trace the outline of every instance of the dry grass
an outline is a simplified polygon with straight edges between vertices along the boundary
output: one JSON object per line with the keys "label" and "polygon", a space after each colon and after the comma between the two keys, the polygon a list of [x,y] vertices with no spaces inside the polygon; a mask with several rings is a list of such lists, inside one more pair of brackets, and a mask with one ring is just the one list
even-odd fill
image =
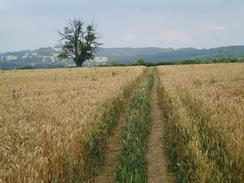
{"label": "dry grass", "polygon": [[108,100],[119,95],[124,87],[137,78],[143,71],[144,67],[126,67],[122,68],[116,67],[117,68],[67,69],[37,70],[19,71],[1,71],[0,76],[0,181],[9,182],[47,182],[50,178],[50,171],[54,174],[56,169],[63,169],[57,162],[62,154],[77,160],[82,156],[81,151],[81,145],[83,130],[87,124],[92,123],[99,114],[97,113],[102,113],[102,108],[97,112],[99,106]]}
{"label": "dry grass", "polygon": [[161,82],[163,88],[164,96],[168,96],[171,100],[170,104],[172,113],[171,120],[177,122],[175,127],[185,135],[187,140],[185,148],[188,155],[193,157],[196,168],[194,175],[196,177],[195,182],[204,182],[209,179],[216,182],[220,182],[227,181],[227,182],[240,181],[244,176],[244,158],[243,158],[244,144],[244,63],[237,64],[220,64],[198,65],[170,66],[159,67]]}

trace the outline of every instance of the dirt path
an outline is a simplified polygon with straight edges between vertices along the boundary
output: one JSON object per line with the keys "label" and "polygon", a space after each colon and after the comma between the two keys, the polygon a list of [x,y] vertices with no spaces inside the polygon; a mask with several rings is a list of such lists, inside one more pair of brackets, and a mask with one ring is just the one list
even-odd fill
{"label": "dirt path", "polygon": [[120,115],[117,126],[112,130],[112,134],[111,135],[108,139],[106,144],[104,148],[104,160],[102,164],[98,168],[96,172],[96,177],[95,175],[94,182],[97,183],[111,183],[115,182],[115,175],[116,165],[117,159],[121,149],[121,144],[120,142],[122,138],[122,129],[126,120],[127,112],[127,106],[131,96],[126,100],[124,108]]}
{"label": "dirt path", "polygon": [[151,133],[148,138],[147,144],[148,146],[148,150],[146,155],[147,169],[148,183],[167,183],[176,182],[176,179],[174,175],[169,169],[169,163],[163,146],[164,144],[163,134],[164,122],[164,118],[162,112],[158,103],[158,94],[157,90],[158,84],[158,79],[156,75],[155,73],[155,75],[154,84],[152,89],[151,98],[151,105],[152,109],[151,114],[152,122]]}

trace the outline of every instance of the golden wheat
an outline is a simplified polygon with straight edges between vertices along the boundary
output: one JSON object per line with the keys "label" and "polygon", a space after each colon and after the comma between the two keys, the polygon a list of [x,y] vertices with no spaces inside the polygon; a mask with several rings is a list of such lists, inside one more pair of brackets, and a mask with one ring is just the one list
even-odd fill
{"label": "golden wheat", "polygon": [[197,102],[201,103],[202,107],[211,115],[211,120],[215,121],[215,123],[211,123],[215,128],[219,129],[223,133],[228,134],[228,136],[232,142],[231,145],[237,145],[236,148],[244,150],[244,78],[244,64],[211,64],[207,65],[197,65],[185,66],[165,67],[161,67],[161,71],[165,74],[161,75],[163,84],[166,88],[170,90],[174,90],[179,95],[183,95],[188,92],[192,98]]}
{"label": "golden wheat", "polygon": [[[174,108],[178,116],[179,125],[183,128],[190,137],[190,140],[186,146],[187,151],[190,156],[194,157],[198,168],[195,173],[198,178],[197,182],[205,182],[214,171],[216,178],[216,182],[226,180],[228,174],[240,176],[228,179],[229,180],[239,180],[243,176],[243,172],[244,158],[243,159],[244,144],[244,64],[239,63],[237,64],[212,64],[169,66],[160,67],[160,78],[162,86],[172,100]],[[208,149],[209,145],[214,148],[213,144],[223,148],[223,150],[216,149],[215,153],[213,149]],[[206,137],[213,132],[217,133],[216,137]],[[193,111],[198,109],[202,112],[197,116]],[[204,126],[195,122],[204,119]],[[217,157],[220,155],[226,155],[226,157]],[[212,159],[213,155],[219,159]],[[222,168],[219,164],[226,166]],[[211,141],[216,139],[216,143]],[[219,146],[218,143],[224,144]]]}
{"label": "golden wheat", "polygon": [[87,124],[94,121],[95,112],[97,112],[98,106],[100,106],[107,100],[118,95],[124,86],[133,81],[143,72],[144,67],[117,67],[115,68],[93,68],[71,69],[33,70],[24,71],[20,70],[14,71],[1,71],[0,76],[0,182],[40,182],[49,180],[49,170],[54,169],[53,163],[59,154],[66,154],[75,157],[81,156],[80,144],[82,131]]}

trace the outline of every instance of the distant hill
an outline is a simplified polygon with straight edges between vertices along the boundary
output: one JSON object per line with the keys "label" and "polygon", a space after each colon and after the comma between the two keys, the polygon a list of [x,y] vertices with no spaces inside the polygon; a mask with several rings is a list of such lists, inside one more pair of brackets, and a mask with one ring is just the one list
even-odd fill
{"label": "distant hill", "polygon": [[[115,61],[121,64],[129,64],[134,63],[136,59],[144,59],[144,61],[149,63],[168,62],[181,62],[185,60],[200,60],[207,61],[225,59],[244,59],[244,46],[229,46],[227,47],[223,47],[207,49],[185,48],[178,49],[168,48],[158,48],[154,47],[140,48],[100,48],[97,50],[96,57],[94,61],[85,62],[85,66],[102,65],[109,64]],[[12,52],[0,53],[0,68],[22,68],[27,66],[30,67],[36,67],[40,68],[49,67],[66,67],[74,65],[72,61],[70,60],[66,62],[64,61],[60,61],[56,58],[61,48],[46,47],[48,48],[41,48],[33,50],[25,50],[16,52]]]}
{"label": "distant hill", "polygon": [[126,63],[124,64],[130,63],[137,59],[141,58],[145,60],[145,62],[155,63],[162,62],[180,62],[186,60],[199,60],[210,61],[216,59],[216,60],[225,59],[244,59],[244,46],[231,46],[227,47],[223,47],[207,49],[185,48],[176,49],[168,48],[102,48],[98,51],[98,55],[105,56],[109,58],[108,60],[115,60],[121,63]]}

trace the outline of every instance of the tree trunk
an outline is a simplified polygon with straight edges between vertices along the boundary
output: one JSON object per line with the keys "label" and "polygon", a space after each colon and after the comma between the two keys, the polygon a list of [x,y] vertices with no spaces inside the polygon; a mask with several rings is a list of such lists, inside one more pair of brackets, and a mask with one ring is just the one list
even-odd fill
{"label": "tree trunk", "polygon": [[77,67],[82,67],[82,65],[84,61],[85,60],[79,59],[78,58],[75,62]]}

